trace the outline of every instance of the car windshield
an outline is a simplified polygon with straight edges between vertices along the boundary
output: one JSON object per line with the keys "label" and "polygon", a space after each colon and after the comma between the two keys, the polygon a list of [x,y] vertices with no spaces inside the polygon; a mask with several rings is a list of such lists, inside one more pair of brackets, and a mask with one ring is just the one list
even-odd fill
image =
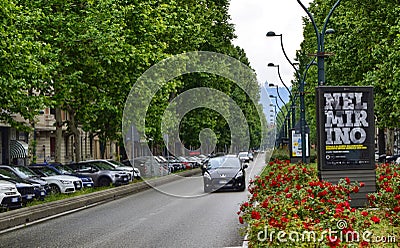
{"label": "car windshield", "polygon": [[56,168],[63,174],[70,174],[75,172],[70,168],[66,166],[57,166]]}
{"label": "car windshield", "polygon": [[39,169],[41,173],[47,177],[50,176],[54,176],[59,175],[58,173],[51,169],[46,167],[41,168]]}
{"label": "car windshield", "polygon": [[219,158],[214,158],[209,160],[208,165],[208,169],[228,168],[240,168],[240,162],[237,158],[229,157],[217,157]]}
{"label": "car windshield", "polygon": [[36,174],[31,170],[25,167],[21,167],[17,166],[19,167],[14,167],[15,170],[19,172],[22,176],[27,177],[37,177],[37,174]]}
{"label": "car windshield", "polygon": [[7,170],[0,168],[0,174],[8,177],[14,179],[18,179],[18,177],[13,173]]}
{"label": "car windshield", "polygon": [[105,162],[100,162],[101,161],[92,163],[90,164],[94,164],[99,170],[115,170],[115,168],[111,165]]}
{"label": "car windshield", "polygon": [[238,156],[240,157],[244,157],[248,156],[248,153],[244,152],[243,153],[239,153]]}
{"label": "car windshield", "polygon": [[125,166],[125,165],[117,161],[111,160],[107,160],[114,165],[116,166],[114,167],[120,167]]}

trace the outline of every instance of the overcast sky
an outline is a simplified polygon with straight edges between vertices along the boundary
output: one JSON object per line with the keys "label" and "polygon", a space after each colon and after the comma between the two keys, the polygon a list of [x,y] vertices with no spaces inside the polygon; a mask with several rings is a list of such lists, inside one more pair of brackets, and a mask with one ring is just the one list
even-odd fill
{"label": "overcast sky", "polygon": [[[235,32],[238,37],[234,42],[234,44],[242,47],[245,51],[252,67],[256,72],[259,83],[263,85],[265,81],[283,86],[278,78],[277,68],[271,67],[266,67],[268,63],[279,64],[282,77],[284,82],[290,85],[290,82],[293,78],[293,69],[284,57],[281,47],[279,37],[266,37],[267,31],[273,31],[277,34],[283,34],[283,42],[284,48],[290,59],[294,62],[295,52],[300,48],[300,44],[303,39],[302,32],[302,17],[307,15],[296,0],[231,0],[229,12],[231,16],[232,22],[235,26]],[[302,3],[308,8],[310,0],[303,0]]]}

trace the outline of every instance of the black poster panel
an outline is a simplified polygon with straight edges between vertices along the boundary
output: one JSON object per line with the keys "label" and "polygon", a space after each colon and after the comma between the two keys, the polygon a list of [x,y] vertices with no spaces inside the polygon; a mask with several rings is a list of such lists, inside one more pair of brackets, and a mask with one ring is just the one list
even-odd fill
{"label": "black poster panel", "polygon": [[374,125],[374,118],[373,87],[339,86],[321,86],[317,88],[317,123],[319,135],[318,145],[319,147],[319,170],[326,170],[375,169],[374,152],[375,148],[374,143],[375,130]]}

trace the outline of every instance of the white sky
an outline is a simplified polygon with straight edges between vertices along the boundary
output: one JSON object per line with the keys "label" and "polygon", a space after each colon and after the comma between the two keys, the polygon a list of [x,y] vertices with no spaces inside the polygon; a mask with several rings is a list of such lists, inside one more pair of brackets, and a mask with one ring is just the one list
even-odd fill
{"label": "white sky", "polygon": [[[294,63],[295,53],[300,47],[300,44],[303,39],[302,33],[303,29],[302,24],[302,16],[306,16],[306,12],[301,7],[296,0],[230,0],[230,6],[229,13],[231,17],[231,21],[235,26],[235,32],[238,37],[233,43],[244,49],[252,67],[256,72],[259,83],[264,85],[265,81],[283,86],[279,79],[277,69],[273,67],[267,67],[267,63],[273,63],[280,66],[280,71],[283,81],[289,86],[293,77],[294,70],[284,57],[281,47],[279,37],[266,37],[267,31],[273,31],[277,34],[283,34],[283,46],[290,60]],[[303,0],[302,3],[308,8],[310,0]]]}

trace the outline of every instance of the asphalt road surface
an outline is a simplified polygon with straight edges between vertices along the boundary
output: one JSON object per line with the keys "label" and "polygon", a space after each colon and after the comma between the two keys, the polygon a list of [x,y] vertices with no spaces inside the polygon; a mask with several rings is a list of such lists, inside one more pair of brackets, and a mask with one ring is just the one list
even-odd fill
{"label": "asphalt road surface", "polygon": [[[47,221],[8,232],[0,235],[0,247],[120,247],[207,247],[230,247],[241,246],[243,242],[241,231],[244,226],[238,223],[237,212],[241,203],[247,199],[249,192],[222,192],[207,194],[203,194],[202,177],[196,177],[186,178],[120,199]],[[264,165],[265,158],[261,153],[250,165],[247,171],[247,177],[253,177],[261,171]]]}

